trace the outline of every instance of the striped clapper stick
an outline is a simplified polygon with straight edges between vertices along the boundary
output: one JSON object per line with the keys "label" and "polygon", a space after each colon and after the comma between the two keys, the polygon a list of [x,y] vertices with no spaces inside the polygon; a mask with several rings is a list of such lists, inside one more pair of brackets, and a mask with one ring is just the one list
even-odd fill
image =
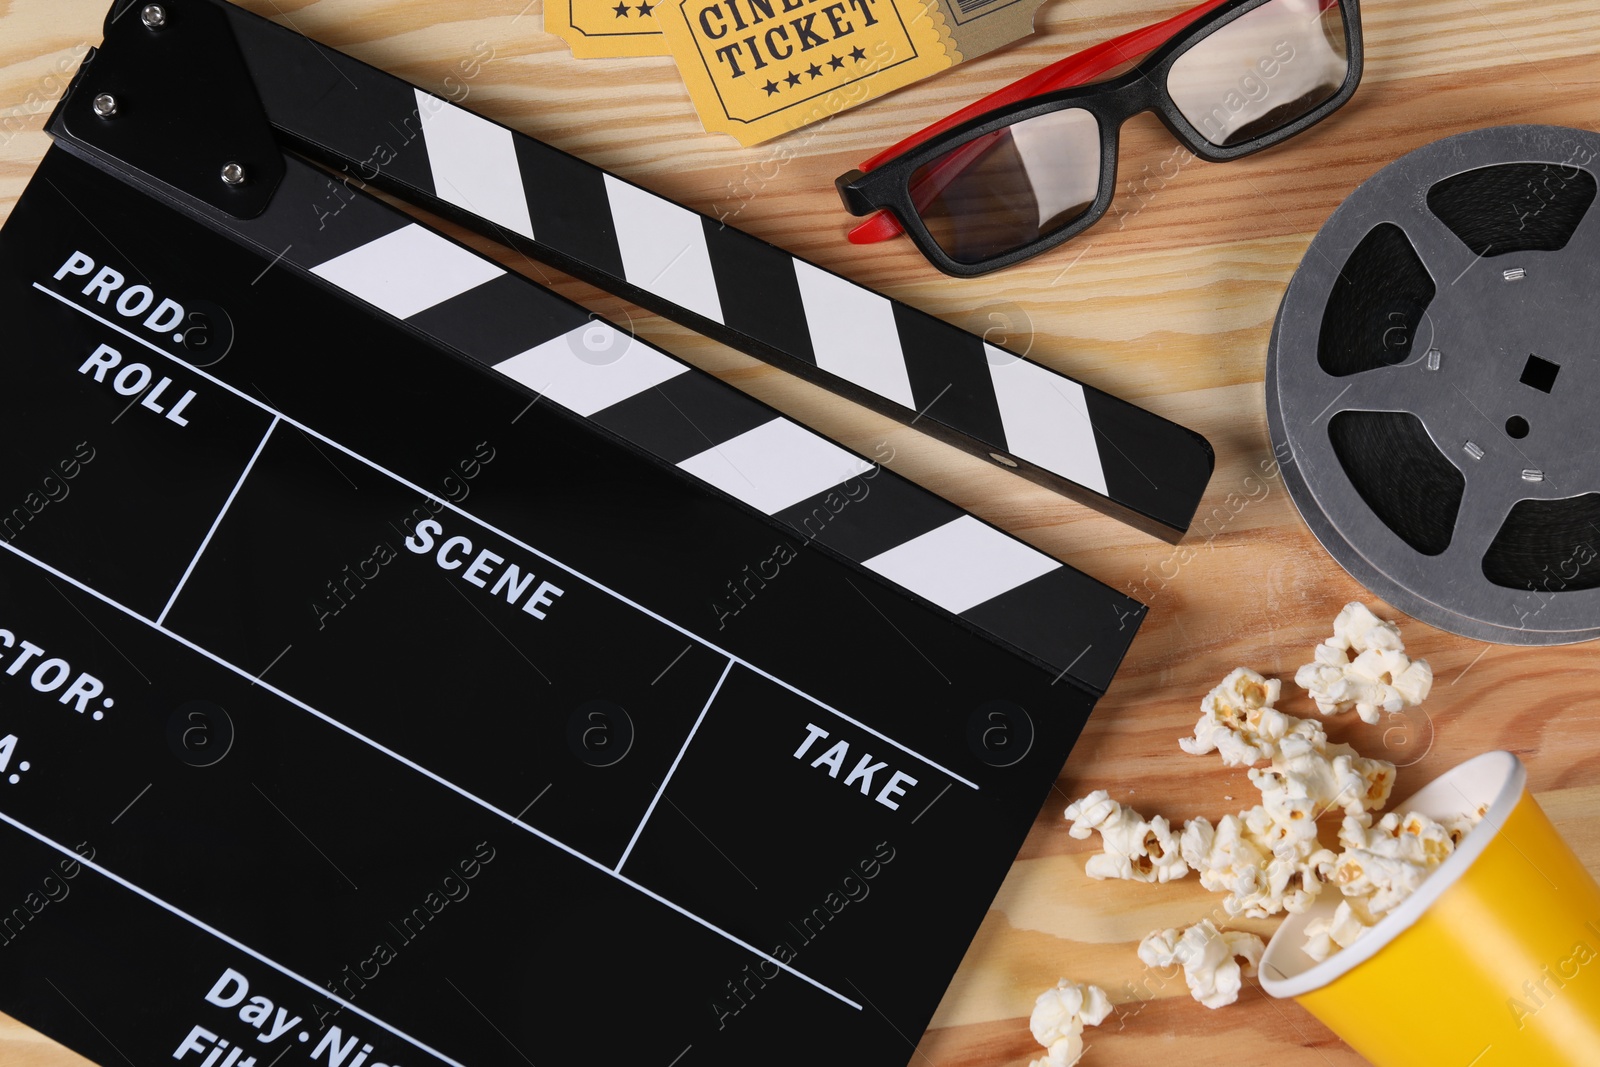
{"label": "striped clapper stick", "polygon": [[[574,433],[596,432],[623,440],[699,486],[736,499],[801,541],[829,552],[1090,692],[1103,693],[1143,618],[1144,606],[795,422],[741,392],[620,330],[519,274],[515,274],[364,193],[349,191],[309,164],[290,157],[286,177],[263,215],[243,221],[179,198],[175,204],[272,261],[272,270],[299,270],[433,341],[520,384],[534,403],[555,405],[575,419]],[[825,501],[849,492],[863,478],[871,479],[871,492],[828,519]],[[336,218],[320,219],[313,206],[324,203],[331,187],[343,198]]]}
{"label": "striped clapper stick", "polygon": [[534,139],[506,128],[285,28],[230,6],[228,16],[269,119],[280,136],[307,154],[688,326],[972,452],[1017,469],[1033,480],[1173,541],[1187,529],[1212,471],[1213,453],[1203,436],[986,342],[982,338],[863,287],[715,219],[701,215]]}

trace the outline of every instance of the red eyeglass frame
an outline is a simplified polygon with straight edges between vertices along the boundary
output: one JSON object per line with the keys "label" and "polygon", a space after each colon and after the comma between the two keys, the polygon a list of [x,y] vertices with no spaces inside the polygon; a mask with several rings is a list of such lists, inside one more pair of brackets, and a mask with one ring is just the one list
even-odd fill
{"label": "red eyeglass frame", "polygon": [[[1114,38],[1064,58],[1002,88],[915,133],[864,161],[857,169],[840,176],[835,183],[847,209],[857,214],[866,214],[857,184],[863,177],[936,138],[963,125],[977,127],[998,113],[1050,94],[1078,88],[1173,41],[1220,8],[1231,4],[1251,11],[1262,4],[1245,4],[1238,0],[1204,0],[1199,5],[1164,21]],[[1358,0],[1318,0],[1322,11],[1337,6],[1343,8],[1347,31],[1350,69],[1345,84],[1332,100],[1337,104],[1319,107],[1315,121],[1290,125],[1294,133],[1314,123],[1348,100],[1361,77],[1362,65]],[[849,232],[848,239],[855,244],[877,243],[906,232],[893,211],[885,205]],[[1008,261],[968,270],[942,254],[927,257],[947,273],[966,275],[982,273],[1035,254],[1032,250],[1025,255],[1001,257]],[[1234,158],[1247,152],[1202,151],[1196,154],[1217,159]],[[1114,79],[1107,89],[1123,79]]]}

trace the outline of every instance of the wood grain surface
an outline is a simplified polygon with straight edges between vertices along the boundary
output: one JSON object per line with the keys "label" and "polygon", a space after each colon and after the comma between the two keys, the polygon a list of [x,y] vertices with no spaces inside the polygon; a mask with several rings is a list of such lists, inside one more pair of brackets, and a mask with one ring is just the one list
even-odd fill
{"label": "wood grain surface", "polygon": [[[1238,811],[1255,797],[1245,774],[1178,751],[1204,693],[1236,665],[1288,679],[1329,629],[1339,606],[1359,597],[1397,618],[1342,571],[1310,535],[1279,481],[1245,482],[1269,456],[1262,381],[1269,329],[1284,289],[1317,228],[1356,185],[1402,154],[1445,135],[1506,122],[1540,122],[1595,129],[1600,115],[1600,4],[1577,0],[1365,0],[1367,74],[1352,104],[1297,142],[1235,164],[1171,166],[1174,142],[1150,115],[1125,127],[1118,208],[1126,211],[1031,264],[973,281],[948,278],[931,269],[904,240],[860,249],[850,245],[832,179],[881,147],[1056,57],[1182,10],[1184,0],[1050,0],[1030,40],[788,137],[748,149],[701,130],[670,59],[575,60],[542,26],[541,0],[251,0],[243,5],[435,91],[473,50],[493,53],[471,85],[467,106],[820,263],[1204,433],[1219,460],[1196,530],[1176,549],[470,234],[446,230],[834,438],[865,452],[888,440],[897,471],[1152,606],[1150,616],[1109,694],[1101,701],[925,1035],[907,1035],[906,1060],[936,1067],[1024,1064],[1039,1051],[1026,1026],[1035,995],[1065,975],[1110,989],[1119,1013],[1091,1034],[1086,1066],[1142,1065],[1170,1059],[1192,1066],[1355,1067],[1364,1061],[1295,1003],[1271,1000],[1251,982],[1238,1005],[1211,1012],[1143,969],[1133,950],[1143,934],[1210,915],[1219,902],[1192,879],[1162,887],[1089,881],[1083,869],[1093,844],[1070,839],[1060,813],[1067,802],[1094,788],[1173,820]],[[1600,645],[1529,649],[1476,643],[1400,617],[1410,650],[1434,665],[1434,695],[1402,728],[1338,721],[1333,736],[1403,765],[1397,795],[1407,794],[1473,754],[1504,747],[1525,760],[1533,789],[1592,872],[1600,869]],[[0,0],[0,219],[10,210],[49,143],[41,124],[85,47],[97,41],[108,0]],[[0,1065],[59,1067],[86,1061],[0,1016]],[[1284,709],[1312,715],[1310,701],[1287,683]],[[1273,920],[1237,924],[1269,935]]]}

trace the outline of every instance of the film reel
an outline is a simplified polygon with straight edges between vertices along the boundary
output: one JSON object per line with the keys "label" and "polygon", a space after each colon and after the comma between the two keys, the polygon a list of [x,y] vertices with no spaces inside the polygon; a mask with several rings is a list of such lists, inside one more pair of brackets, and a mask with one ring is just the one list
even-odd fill
{"label": "film reel", "polygon": [[1510,644],[1558,644],[1600,638],[1600,205],[1596,205],[1600,135],[1558,127],[1514,126],[1480,130],[1436,142],[1395,161],[1355,191],[1315,237],[1283,300],[1270,342],[1266,381],[1269,432],[1293,500],[1315,535],[1341,565],[1376,594],[1418,618],[1459,634]]}

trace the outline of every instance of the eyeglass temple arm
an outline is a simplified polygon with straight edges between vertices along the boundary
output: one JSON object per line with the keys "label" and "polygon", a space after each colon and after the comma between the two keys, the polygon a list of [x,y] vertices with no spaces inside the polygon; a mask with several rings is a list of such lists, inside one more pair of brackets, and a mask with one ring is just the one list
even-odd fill
{"label": "eyeglass temple arm", "polygon": [[[1000,89],[912,135],[861,164],[858,169],[864,173],[943,132],[980,114],[1042,94],[1084,83],[1163,44],[1198,19],[1228,0],[1205,0],[1201,4],[1163,22],[1137,30],[1068,56]],[[881,210],[848,232],[850,243],[865,244],[887,240],[904,232],[897,219],[888,210]],[[959,161],[964,166],[974,154],[962,152]],[[940,191],[954,177],[953,173],[933,191]],[[912,190],[915,196],[928,178]],[[944,162],[953,166],[958,161],[953,158]],[[986,147],[989,137],[978,141]],[[941,164],[939,172],[950,168]]]}

